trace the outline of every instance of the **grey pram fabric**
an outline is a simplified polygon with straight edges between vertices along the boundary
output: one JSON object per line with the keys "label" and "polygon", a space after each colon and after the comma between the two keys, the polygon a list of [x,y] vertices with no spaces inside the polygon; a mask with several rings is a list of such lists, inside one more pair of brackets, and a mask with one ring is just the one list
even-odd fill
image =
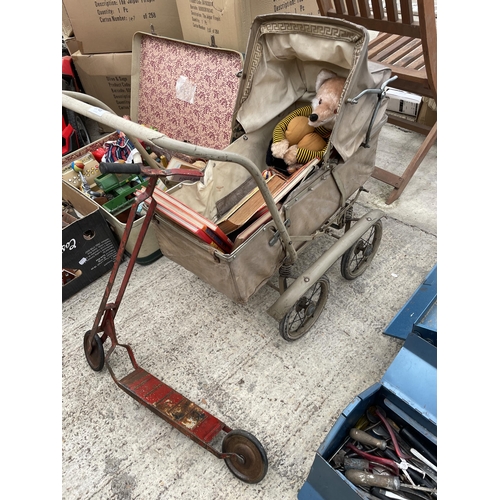
{"label": "grey pram fabric", "polygon": [[[282,220],[289,220],[288,231],[298,249],[329,224],[351,196],[359,190],[370,176],[375,165],[378,135],[386,120],[384,101],[372,121],[378,98],[373,94],[364,94],[356,105],[347,102],[367,89],[378,89],[390,76],[389,69],[369,63],[367,57],[369,34],[364,28],[347,22],[324,17],[287,14],[258,16],[252,25],[233,119],[234,141],[225,149],[249,158],[263,171],[267,168],[265,157],[274,126],[291,111],[310,102],[315,94],[316,75],[323,69],[333,70],[346,79],[338,115],[325,156],[313,173],[288,196],[280,210]],[[199,242],[167,220],[157,216],[155,226],[160,247],[163,254],[192,272],[234,301],[243,304],[276,273],[287,254],[279,237],[271,247],[275,231],[273,219],[230,254],[223,254],[208,245]],[[216,221],[217,217],[216,203],[232,192],[251,176],[246,169],[236,163],[208,161],[203,182],[184,183],[181,188],[173,188],[171,194],[201,214]],[[370,148],[362,147],[371,121],[372,123]]]}

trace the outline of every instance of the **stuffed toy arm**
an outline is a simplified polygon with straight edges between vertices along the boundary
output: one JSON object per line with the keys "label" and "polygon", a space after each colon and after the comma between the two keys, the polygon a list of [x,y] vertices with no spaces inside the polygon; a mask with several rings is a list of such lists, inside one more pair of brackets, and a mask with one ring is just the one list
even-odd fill
{"label": "stuffed toy arm", "polygon": [[286,131],[291,120],[297,116],[303,116],[308,117],[312,112],[312,106],[304,106],[306,107],[299,108],[288,115],[279,122],[274,129],[273,134],[273,139],[271,149],[272,153],[275,158],[283,158],[286,151],[290,148],[290,144],[285,135]]}
{"label": "stuffed toy arm", "polygon": [[315,158],[321,159],[324,155],[326,151],[327,147],[326,145],[321,151],[315,151],[299,147],[295,145],[289,148],[285,154],[283,158],[287,165],[292,165],[296,163],[300,164],[304,164],[310,161]]}
{"label": "stuffed toy arm", "polygon": [[321,158],[325,153],[327,146],[325,139],[330,136],[331,131],[322,126],[318,127],[313,127],[308,124],[308,118],[312,111],[312,106],[308,105],[297,109],[288,115],[277,124],[273,132],[273,139],[271,147],[272,155],[276,158],[283,159],[287,165],[292,165],[297,163],[304,164],[315,158]]}

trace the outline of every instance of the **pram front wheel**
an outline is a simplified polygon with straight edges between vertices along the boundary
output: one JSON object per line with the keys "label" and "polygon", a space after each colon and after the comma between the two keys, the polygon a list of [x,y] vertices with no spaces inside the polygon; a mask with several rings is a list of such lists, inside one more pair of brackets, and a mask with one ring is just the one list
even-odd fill
{"label": "pram front wheel", "polygon": [[225,459],[226,464],[230,471],[239,479],[247,483],[258,483],[265,477],[268,467],[268,462],[266,453],[262,445],[255,436],[245,431],[236,429],[228,433],[224,438],[222,445],[222,449],[223,453],[233,453],[237,455]]}
{"label": "pram front wheel", "polygon": [[328,277],[323,274],[306,292],[285,315],[281,320],[279,324],[280,335],[287,341],[294,341],[305,335],[315,323],[319,317],[326,303],[330,285]]}
{"label": "pram front wheel", "polygon": [[90,367],[95,371],[101,371],[104,366],[105,357],[103,345],[101,340],[98,334],[95,334],[93,339],[91,343],[91,348],[90,353],[87,349],[87,340],[91,333],[90,330],[85,333],[84,340],[84,350],[87,361]]}
{"label": "pram front wheel", "polygon": [[378,250],[382,236],[382,224],[379,219],[367,232],[362,235],[360,239],[343,254],[341,261],[341,273],[344,278],[348,280],[353,280],[363,274],[370,264]]}

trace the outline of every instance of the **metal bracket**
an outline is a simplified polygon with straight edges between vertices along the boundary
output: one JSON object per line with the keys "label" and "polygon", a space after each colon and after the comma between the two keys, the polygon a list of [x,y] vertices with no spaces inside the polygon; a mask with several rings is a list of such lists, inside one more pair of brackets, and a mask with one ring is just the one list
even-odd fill
{"label": "metal bracket", "polygon": [[[279,239],[280,237],[280,233],[277,229],[273,236],[269,242],[269,246],[274,246]],[[284,225],[287,229],[289,227],[291,223],[289,218],[284,221]]]}
{"label": "metal bracket", "polygon": [[379,89],[367,89],[363,91],[354,98],[347,99],[346,103],[353,104],[358,104],[359,99],[363,96],[369,94],[376,94],[378,97],[377,102],[372,115],[366,135],[365,141],[362,144],[363,147],[368,148],[370,147],[371,132],[374,122],[382,101],[385,97],[387,92],[386,88],[389,83],[397,79],[397,76],[394,76],[384,82]]}

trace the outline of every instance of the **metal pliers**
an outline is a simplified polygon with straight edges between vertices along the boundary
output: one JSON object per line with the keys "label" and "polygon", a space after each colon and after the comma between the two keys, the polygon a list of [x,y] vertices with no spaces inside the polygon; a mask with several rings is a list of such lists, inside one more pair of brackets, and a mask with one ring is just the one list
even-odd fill
{"label": "metal pliers", "polygon": [[394,431],[389,423],[378,407],[375,411],[375,413],[385,427],[389,434],[394,447],[395,452],[400,461],[399,463],[393,461],[402,472],[411,484],[416,485],[408,472],[408,469],[413,469],[424,477],[425,477],[426,473],[419,468],[410,463],[406,461],[412,457],[403,453],[400,448]]}

